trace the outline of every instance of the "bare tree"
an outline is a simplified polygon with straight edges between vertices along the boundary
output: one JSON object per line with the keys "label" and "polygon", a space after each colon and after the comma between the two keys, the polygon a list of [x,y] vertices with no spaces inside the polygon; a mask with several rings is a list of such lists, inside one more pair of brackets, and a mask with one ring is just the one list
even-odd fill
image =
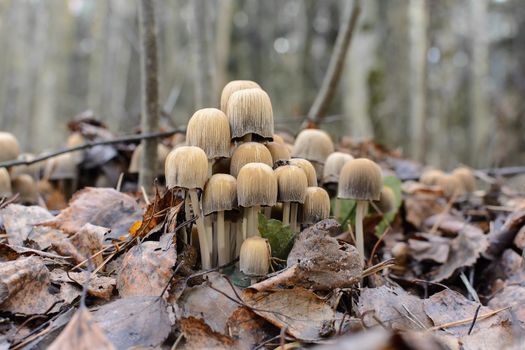
{"label": "bare tree", "polygon": [[218,5],[219,7],[217,21],[216,46],[217,62],[216,68],[217,76],[217,83],[219,90],[228,82],[228,60],[230,52],[231,36],[233,9],[233,0],[221,0]]}
{"label": "bare tree", "polygon": [[[142,132],[147,133],[158,131],[159,108],[158,101],[158,80],[157,73],[158,69],[157,58],[157,44],[155,18],[155,11],[154,0],[140,0],[139,13],[141,48],[140,52],[141,66],[141,100],[142,104],[141,123]],[[143,186],[148,193],[151,191],[154,179],[157,173],[156,165],[157,163],[157,149],[158,139],[155,138],[151,139],[146,139],[142,141],[143,150],[141,154],[139,174],[139,186]]]}

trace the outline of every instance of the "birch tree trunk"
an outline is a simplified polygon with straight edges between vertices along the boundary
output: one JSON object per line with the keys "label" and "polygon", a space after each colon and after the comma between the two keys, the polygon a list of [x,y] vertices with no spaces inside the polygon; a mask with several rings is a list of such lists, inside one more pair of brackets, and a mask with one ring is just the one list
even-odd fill
{"label": "birch tree trunk", "polygon": [[[140,54],[141,62],[141,99],[142,103],[141,122],[142,133],[146,133],[158,131],[158,119],[159,109],[158,104],[157,51],[157,44],[155,22],[154,0],[140,0],[139,11],[139,19],[141,46]],[[142,140],[143,150],[141,156],[139,174],[139,186],[144,186],[148,194],[151,193],[154,179],[157,173],[156,165],[157,163],[157,139]]]}

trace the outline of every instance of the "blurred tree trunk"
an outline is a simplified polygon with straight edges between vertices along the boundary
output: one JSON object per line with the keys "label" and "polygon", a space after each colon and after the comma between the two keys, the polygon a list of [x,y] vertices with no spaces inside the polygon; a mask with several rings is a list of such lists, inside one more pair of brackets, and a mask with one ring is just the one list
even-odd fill
{"label": "blurred tree trunk", "polygon": [[427,41],[427,13],[425,0],[410,0],[408,11],[410,52],[409,53],[410,75],[409,79],[410,127],[410,148],[411,158],[422,162],[425,155],[426,145],[426,129],[425,125],[426,117],[426,63]]}
{"label": "blurred tree trunk", "polygon": [[471,164],[477,166],[488,165],[487,153],[489,150],[487,146],[489,139],[491,127],[491,118],[489,110],[488,91],[488,86],[489,82],[488,75],[488,63],[487,0],[470,0],[471,12],[471,46],[470,99],[470,118],[471,152],[470,150]]}
{"label": "blurred tree trunk", "polygon": [[[139,13],[139,19],[141,46],[140,52],[141,62],[141,98],[142,104],[141,127],[143,133],[155,132],[158,131],[158,119],[159,115],[158,96],[158,82],[157,47],[154,0],[140,0]],[[154,179],[157,173],[157,146],[158,140],[154,137],[153,139],[143,140],[142,145],[143,149],[141,154],[139,174],[139,186],[144,186],[147,193],[151,193]]]}
{"label": "blurred tree trunk", "polygon": [[[216,68],[217,76],[217,83],[218,93],[224,87],[229,80],[228,73],[228,64],[230,52],[231,38],[232,25],[234,5],[233,0],[221,0],[218,5],[219,7],[217,19],[217,28],[216,41],[215,45],[217,58],[216,60],[217,64]],[[219,96],[218,95],[214,97],[214,104],[218,103]]]}

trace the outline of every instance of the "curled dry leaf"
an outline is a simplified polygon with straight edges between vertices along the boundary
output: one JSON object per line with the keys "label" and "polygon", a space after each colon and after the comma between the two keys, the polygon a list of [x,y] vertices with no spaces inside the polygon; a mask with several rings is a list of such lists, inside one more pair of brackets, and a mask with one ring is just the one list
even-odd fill
{"label": "curled dry leaf", "polygon": [[139,346],[148,347],[148,346],[155,347],[161,344],[167,337],[171,330],[171,325],[166,308],[168,306],[162,298],[149,296],[139,297],[132,297],[120,299],[102,306],[97,310],[93,312],[93,317],[96,323],[103,331],[114,346],[118,349],[127,349],[131,347]]}
{"label": "curled dry leaf", "polygon": [[273,292],[258,292],[251,289],[245,289],[242,295],[244,302],[251,307],[254,312],[279,328],[286,328],[286,332],[299,340],[306,341],[314,341],[319,340],[326,336],[334,333],[342,319],[342,314],[336,312],[327,303],[312,292],[303,288],[299,288],[277,290]]}
{"label": "curled dry leaf", "polygon": [[[104,227],[97,226],[87,223],[77,232],[70,238],[53,243],[53,248],[60,254],[64,256],[70,256],[76,264],[80,263],[89,258],[104,248],[103,243],[104,236],[108,229]],[[103,256],[99,254],[92,259],[93,264],[97,266],[101,265],[103,261]]]}
{"label": "curled dry leaf", "polygon": [[50,350],[68,350],[72,349],[81,350],[95,349],[106,350],[111,350],[115,349],[111,342],[107,339],[103,331],[94,323],[93,318],[89,312],[85,307],[81,307],[71,319],[65,328],[49,347]]}
{"label": "curled dry leaf", "polygon": [[57,259],[66,259],[65,257],[35,249],[18,246],[14,246],[2,243],[0,243],[0,262],[3,262],[17,259],[21,256],[27,256],[36,255],[44,258]]}
{"label": "curled dry leaf", "polygon": [[29,315],[42,314],[49,310],[58,300],[56,297],[49,292],[50,286],[50,275],[49,271],[40,258],[32,256],[25,258],[21,258],[17,260],[8,262],[0,263],[0,309],[4,311],[8,311],[12,313],[19,313]]}
{"label": "curled dry leaf", "polygon": [[117,275],[117,288],[120,295],[124,297],[133,296],[159,296],[171,277],[173,268],[177,258],[176,252],[173,244],[164,244],[154,241],[147,241],[131,248],[126,254],[123,259],[121,267]]}
{"label": "curled dry leaf", "polygon": [[186,341],[184,349],[222,349],[237,348],[236,342],[230,337],[214,331],[201,319],[193,317],[180,319],[180,327]]}

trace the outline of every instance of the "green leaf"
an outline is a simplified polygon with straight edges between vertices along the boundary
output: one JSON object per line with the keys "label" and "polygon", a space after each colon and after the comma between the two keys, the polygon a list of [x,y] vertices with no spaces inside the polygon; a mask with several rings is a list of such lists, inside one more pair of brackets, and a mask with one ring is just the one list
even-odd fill
{"label": "green leaf", "polygon": [[[355,220],[353,214],[355,210],[356,202],[350,199],[341,199],[341,207],[340,216],[336,218],[343,228],[347,226],[348,222],[354,223],[352,222]],[[332,215],[336,216],[334,212],[335,210],[335,203],[336,199],[334,196],[331,200]]]}
{"label": "green leaf", "polygon": [[293,245],[294,239],[294,234],[289,226],[284,226],[281,221],[273,219],[267,219],[265,215],[259,213],[258,218],[258,226],[261,237],[266,238],[270,244],[273,256],[280,259],[286,259]]}
{"label": "green leaf", "polygon": [[385,176],[383,179],[384,186],[390,187],[393,191],[395,196],[394,208],[391,212],[384,214],[383,219],[376,227],[375,234],[377,237],[381,237],[387,228],[388,228],[395,218],[400,207],[402,202],[401,187],[401,181],[397,177],[393,176]]}

